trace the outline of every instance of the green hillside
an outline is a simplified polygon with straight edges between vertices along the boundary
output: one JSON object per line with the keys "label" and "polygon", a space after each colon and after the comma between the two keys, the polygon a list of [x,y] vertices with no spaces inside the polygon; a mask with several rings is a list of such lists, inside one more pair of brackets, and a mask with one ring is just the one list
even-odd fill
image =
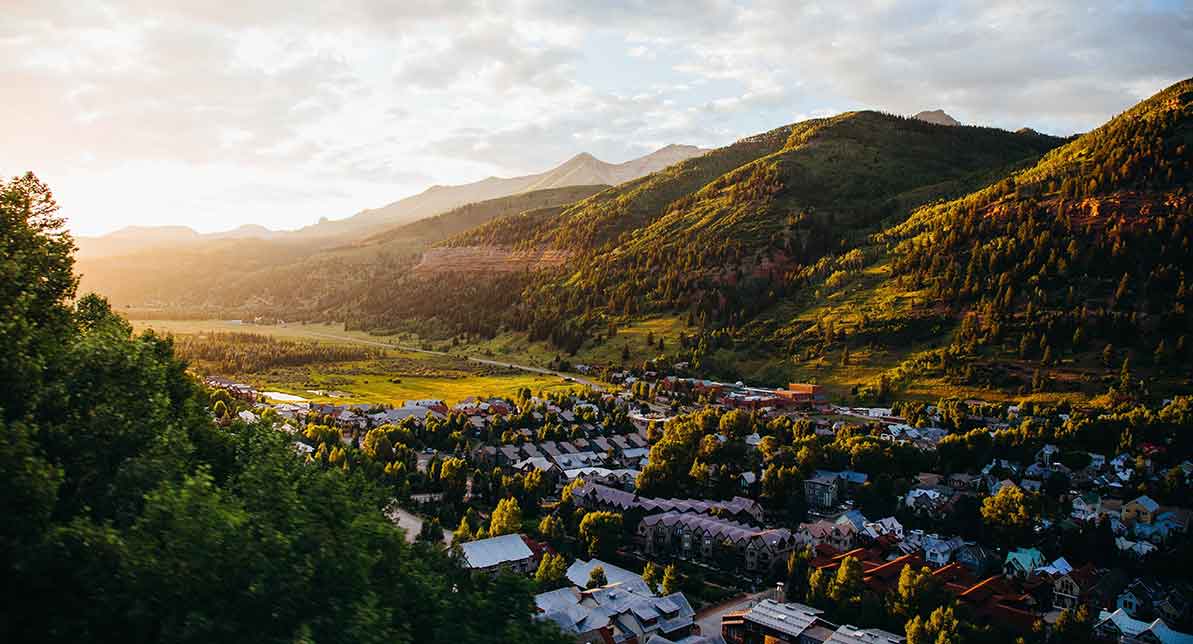
{"label": "green hillside", "polygon": [[[1187,335],[1190,325],[1187,276],[1193,265],[1189,244],[1193,210],[1189,196],[1193,175],[1189,146],[1193,135],[1193,83],[1187,80],[1164,91],[1104,125],[1051,152],[1037,162],[964,197],[919,208],[905,222],[873,235],[857,246],[826,256],[803,289],[727,333],[726,338],[699,352],[706,370],[775,382],[791,378],[824,382],[841,394],[876,400],[896,391],[919,396],[1041,397],[1051,399],[1160,395],[1189,385]],[[1141,391],[1141,376],[1146,376],[1155,391]]]}
{"label": "green hillside", "polygon": [[[486,310],[484,297],[464,311],[422,310],[416,317],[437,319],[449,334],[457,317],[472,314],[469,332],[499,337],[472,347],[537,356],[574,353],[575,360],[618,362],[618,355],[690,363],[703,375],[773,384],[799,379],[827,383],[837,395],[876,400],[898,391],[915,396],[1037,396],[1054,399],[1139,395],[1139,375],[1150,376],[1155,393],[1187,385],[1190,253],[1191,83],[1185,80],[1089,133],[1066,142],[1029,131],[1014,133],[985,128],[937,126],[874,112],[858,112],[801,123],[770,133],[771,147],[720,174],[690,174],[682,187],[675,177],[727,154],[720,149],[633,183],[605,191],[560,212],[503,217],[446,243],[564,248],[575,255],[564,271],[506,280],[504,288],[523,288],[517,298],[495,297],[501,309]],[[661,350],[647,350],[617,332],[661,315],[680,324]],[[403,306],[388,308],[387,325],[399,327]],[[491,293],[472,278],[469,287]]]}
{"label": "green hillside", "polygon": [[603,191],[556,213],[539,212],[498,218],[486,225],[447,241],[454,246],[478,244],[523,248],[536,248],[546,245],[581,251],[598,247],[615,239],[624,232],[644,226],[658,218],[669,204],[697,190],[725,173],[781,148],[787,138],[791,125],[743,139],[732,144],[680,162],[662,170]]}
{"label": "green hillside", "polygon": [[[525,292],[522,321],[533,337],[559,337],[559,324],[576,326],[565,334],[574,346],[588,328],[646,312],[678,311],[705,327],[735,327],[795,293],[819,270],[818,262],[828,254],[858,246],[885,224],[896,223],[913,207],[938,198],[956,196],[995,180],[1017,164],[1030,163],[1060,142],[1056,138],[973,127],[945,127],[873,112],[858,112],[795,124],[783,132],[781,145],[773,132],[768,137],[774,148],[710,180],[688,183],[689,192],[665,202],[627,194],[621,210],[651,213],[606,244],[584,246],[592,236],[566,218],[583,207],[592,209],[605,192],[564,212],[555,227],[539,232],[538,242],[576,252],[578,259],[570,273],[539,281]],[[626,219],[605,214],[597,217],[602,222],[622,222]],[[694,164],[714,156],[716,151],[685,163]]]}

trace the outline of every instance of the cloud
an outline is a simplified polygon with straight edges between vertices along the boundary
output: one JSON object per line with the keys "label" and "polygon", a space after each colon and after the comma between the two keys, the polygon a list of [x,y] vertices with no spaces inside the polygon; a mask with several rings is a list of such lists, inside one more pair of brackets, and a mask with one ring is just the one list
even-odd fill
{"label": "cloud", "polygon": [[214,228],[255,221],[276,227],[296,227],[322,215],[341,216],[420,191],[429,183],[451,183],[544,170],[583,150],[617,162],[672,142],[712,146],[829,110],[873,108],[902,113],[940,107],[966,122],[1067,133],[1088,129],[1188,73],[1188,44],[1193,41],[1193,13],[1183,1],[1089,7],[1074,1],[1039,3],[969,0],[902,3],[860,0],[841,12],[830,5],[772,0],[616,0],[601,3],[522,0],[508,2],[343,0],[335,3],[271,0],[240,2],[129,0],[8,0],[0,27],[0,139],[0,172],[11,174],[32,168],[53,181],[74,227],[93,233],[133,223],[195,223]]}

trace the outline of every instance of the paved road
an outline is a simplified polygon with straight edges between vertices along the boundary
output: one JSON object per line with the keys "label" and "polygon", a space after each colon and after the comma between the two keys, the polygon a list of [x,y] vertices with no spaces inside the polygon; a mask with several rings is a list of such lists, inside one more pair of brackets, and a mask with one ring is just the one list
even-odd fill
{"label": "paved road", "polygon": [[701,634],[706,637],[719,637],[721,632],[721,617],[727,613],[748,609],[760,600],[773,596],[774,591],[771,589],[760,592],[738,596],[725,601],[720,604],[705,608],[697,612],[695,620],[700,629]]}
{"label": "paved road", "polygon": [[[568,378],[579,384],[585,385],[598,391],[603,391],[603,386],[594,381],[563,372],[537,367],[493,360],[471,356],[464,356],[467,360],[481,364],[521,370],[529,372],[556,376],[562,378]],[[447,356],[454,356],[449,353],[379,341],[370,340],[348,336],[344,336],[304,330],[305,334],[310,336],[338,340],[348,342],[396,349],[432,355]]]}
{"label": "paved road", "polygon": [[[405,538],[408,543],[413,543],[421,530],[424,521],[418,516],[394,504],[389,507],[386,513],[388,517],[392,521],[405,530]],[[443,541],[445,545],[450,546],[452,541],[452,532],[445,529],[443,533]]]}

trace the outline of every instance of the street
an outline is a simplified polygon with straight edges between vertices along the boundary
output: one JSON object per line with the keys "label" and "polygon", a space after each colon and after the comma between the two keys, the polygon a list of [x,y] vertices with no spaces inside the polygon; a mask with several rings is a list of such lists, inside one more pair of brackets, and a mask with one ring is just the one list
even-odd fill
{"label": "street", "polygon": [[701,635],[708,637],[720,637],[722,617],[728,613],[747,609],[763,599],[773,598],[775,590],[771,588],[760,592],[738,596],[714,606],[707,607],[697,612],[695,619],[696,623],[700,628]]}

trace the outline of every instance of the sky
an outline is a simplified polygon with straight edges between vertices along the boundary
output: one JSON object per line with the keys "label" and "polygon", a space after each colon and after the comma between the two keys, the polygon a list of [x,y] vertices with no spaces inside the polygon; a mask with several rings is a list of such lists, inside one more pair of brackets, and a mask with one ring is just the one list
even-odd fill
{"label": "sky", "polygon": [[543,171],[582,151],[618,163],[672,143],[716,146],[802,119],[856,109],[878,109],[903,115],[940,107],[964,123],[1065,134],[1090,130],[1139,100],[1193,73],[1193,1],[1139,2],[870,1],[832,2],[689,0],[574,2],[551,0],[488,2],[244,0],[0,0],[0,177],[32,171],[49,184],[76,235],[102,234],[130,225],[186,225],[207,233],[250,223],[286,230],[380,206],[435,185]]}

